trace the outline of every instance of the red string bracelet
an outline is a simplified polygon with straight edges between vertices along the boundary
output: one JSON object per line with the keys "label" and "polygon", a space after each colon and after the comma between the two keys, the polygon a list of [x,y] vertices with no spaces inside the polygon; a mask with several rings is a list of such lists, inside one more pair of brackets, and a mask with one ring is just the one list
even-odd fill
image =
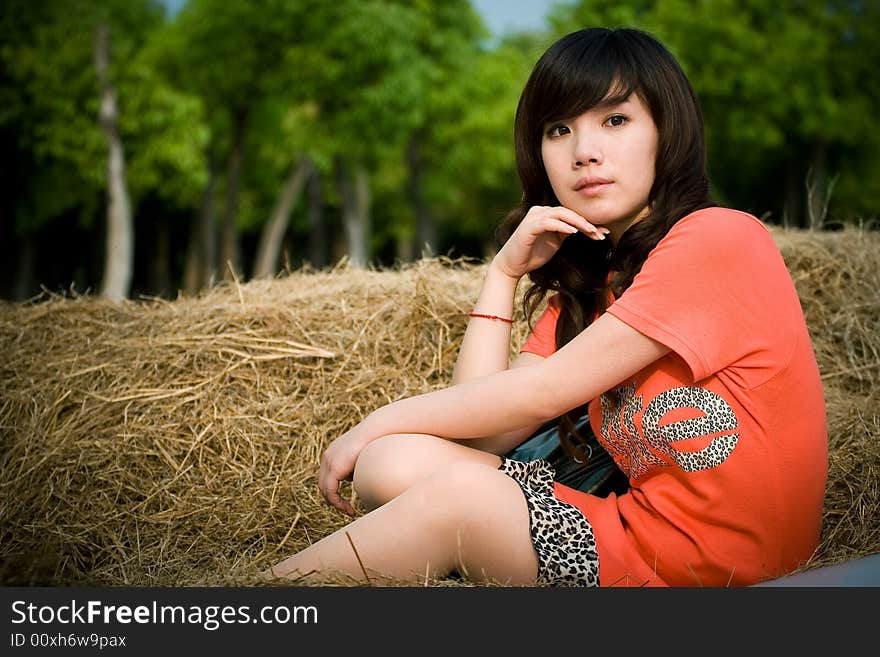
{"label": "red string bracelet", "polygon": [[483,318],[502,321],[511,324],[513,323],[513,319],[502,317],[496,315],[476,313],[477,312],[471,312],[467,314],[471,317]]}

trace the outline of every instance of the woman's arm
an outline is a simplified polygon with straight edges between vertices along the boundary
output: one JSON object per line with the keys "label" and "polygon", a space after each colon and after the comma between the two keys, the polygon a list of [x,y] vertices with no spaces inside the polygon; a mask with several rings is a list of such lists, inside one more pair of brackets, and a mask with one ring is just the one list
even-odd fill
{"label": "woman's arm", "polygon": [[[477,313],[512,318],[516,288],[522,276],[547,261],[556,251],[567,236],[579,231],[594,239],[603,239],[607,229],[595,227],[578,214],[561,207],[535,207],[530,210],[509,240],[490,263],[478,298],[473,310]],[[520,354],[511,364],[510,359],[511,323],[480,317],[472,317],[468,323],[453,373],[452,381],[454,385],[509,369],[533,365],[544,359],[531,354]],[[500,434],[488,435],[473,441],[470,446],[500,455],[518,445],[538,428],[541,423],[531,423]]]}
{"label": "woman's arm", "polygon": [[[521,353],[510,363],[511,323],[473,316],[468,323],[453,373],[452,384],[457,384],[508,369],[529,366],[541,361],[542,357],[529,353]],[[520,279],[505,274],[499,267],[497,261],[493,260],[488,269],[473,312],[512,318],[516,288]],[[482,437],[469,442],[470,447],[501,455],[519,445],[541,425],[536,424],[520,427],[510,432]]]}
{"label": "woman's arm", "polygon": [[[466,444],[471,447],[498,455],[502,455],[520,445],[540,427],[542,423],[535,423],[506,432],[494,435],[476,438],[460,439],[451,438],[452,441]],[[510,369],[515,369],[532,366],[543,361],[544,357],[528,352],[522,352],[510,365]]]}
{"label": "woman's arm", "polygon": [[[507,369],[509,365],[511,326],[508,322],[477,317],[471,317],[466,328],[453,373],[452,385]],[[474,308],[474,312],[508,318],[512,318],[516,287],[520,279],[503,273],[494,258],[487,270],[479,296]]]}
{"label": "woman's arm", "polygon": [[395,433],[426,433],[451,438],[472,438],[509,431],[523,425],[543,423],[595,398],[666,354],[670,349],[606,313],[555,354],[530,367],[510,369],[444,389],[395,402],[379,409],[364,420],[374,437]]}
{"label": "woman's arm", "polygon": [[[535,206],[530,209],[514,232],[493,259],[487,271],[474,312],[512,319],[516,287],[523,276],[546,263],[557,251],[569,235],[580,232],[592,239],[602,240],[609,231],[603,227],[596,227],[578,214],[562,206]],[[504,321],[475,317],[469,321],[454,370],[453,385],[509,368],[510,324]]]}
{"label": "woman's arm", "polygon": [[361,423],[332,443],[324,455],[319,476],[319,486],[324,497],[333,505],[344,509],[347,504],[338,494],[338,483],[351,474],[358,454],[370,442],[384,435],[407,433],[431,434],[453,439],[467,439],[501,434],[524,426],[537,425],[591,400],[635,374],[667,353],[669,348],[630,327],[607,312],[556,353],[532,366],[509,369],[458,384],[448,388],[394,402],[373,412]]}

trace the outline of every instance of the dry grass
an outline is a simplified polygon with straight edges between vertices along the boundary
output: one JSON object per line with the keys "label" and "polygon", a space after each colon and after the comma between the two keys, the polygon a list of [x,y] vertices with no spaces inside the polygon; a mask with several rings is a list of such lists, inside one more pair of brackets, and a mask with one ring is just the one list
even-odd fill
{"label": "dry grass", "polygon": [[[482,265],[426,259],[396,271],[295,272],[281,279],[218,287],[196,298],[114,304],[98,298],[45,296],[28,304],[0,304],[0,553],[0,584],[184,586],[256,583],[255,573],[342,525],[346,519],[322,504],[315,488],[317,465],[325,445],[380,404],[446,386],[481,278]],[[837,233],[773,232],[798,286],[826,386],[831,452],[822,545],[810,568],[880,551],[880,236],[850,229]],[[527,329],[519,316],[513,343],[520,343]],[[428,584],[463,586],[452,578]]]}

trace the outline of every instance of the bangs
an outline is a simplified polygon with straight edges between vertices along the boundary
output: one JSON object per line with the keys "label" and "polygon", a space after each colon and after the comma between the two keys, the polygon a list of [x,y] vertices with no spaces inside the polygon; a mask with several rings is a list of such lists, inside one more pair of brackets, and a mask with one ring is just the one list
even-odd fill
{"label": "bangs", "polygon": [[538,125],[573,117],[599,105],[614,105],[622,102],[641,87],[636,65],[630,53],[612,38],[606,38],[586,45],[578,42],[565,43],[565,39],[558,44],[559,48],[548,60],[549,64],[536,82],[533,97],[540,106],[534,108],[533,116],[538,119]]}

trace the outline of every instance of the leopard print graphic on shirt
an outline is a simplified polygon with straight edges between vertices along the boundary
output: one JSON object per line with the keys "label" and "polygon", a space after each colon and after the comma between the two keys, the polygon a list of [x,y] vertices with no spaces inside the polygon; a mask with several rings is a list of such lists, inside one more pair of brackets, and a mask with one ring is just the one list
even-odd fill
{"label": "leopard print graphic on shirt", "polygon": [[[660,392],[646,404],[641,394],[636,394],[636,384],[616,388],[614,396],[603,394],[600,398],[602,414],[602,436],[618,467],[634,480],[654,470],[674,464],[686,472],[695,472],[719,467],[731,454],[739,441],[738,419],[729,404],[717,393],[695,386],[676,387]],[[679,442],[711,436],[708,445],[697,451],[683,451],[676,448]],[[693,409],[701,414],[693,418],[663,423],[664,418],[675,411]]]}
{"label": "leopard print graphic on shirt", "polygon": [[592,527],[584,515],[575,507],[556,498],[553,493],[554,469],[547,461],[541,460],[522,462],[502,457],[502,462],[498,469],[517,481],[523,491],[529,512],[531,538],[538,560],[537,584],[560,586],[599,586],[599,559]]}

